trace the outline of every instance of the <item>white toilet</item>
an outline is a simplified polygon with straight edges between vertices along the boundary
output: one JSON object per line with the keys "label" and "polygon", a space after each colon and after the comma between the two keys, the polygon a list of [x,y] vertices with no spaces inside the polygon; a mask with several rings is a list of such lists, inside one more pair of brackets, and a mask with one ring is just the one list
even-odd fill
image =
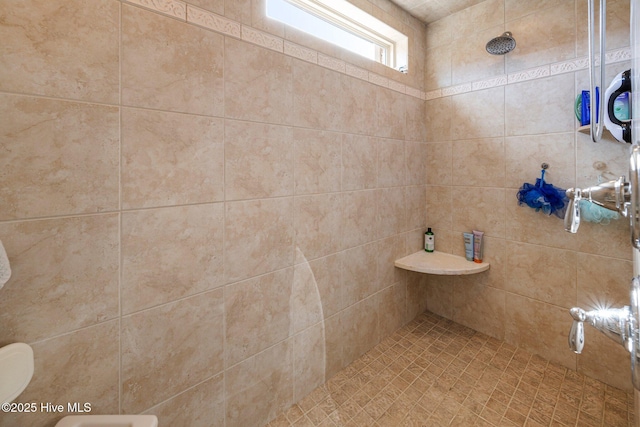
{"label": "white toilet", "polygon": [[156,415],[73,415],[64,417],[54,427],[158,427],[158,421]]}

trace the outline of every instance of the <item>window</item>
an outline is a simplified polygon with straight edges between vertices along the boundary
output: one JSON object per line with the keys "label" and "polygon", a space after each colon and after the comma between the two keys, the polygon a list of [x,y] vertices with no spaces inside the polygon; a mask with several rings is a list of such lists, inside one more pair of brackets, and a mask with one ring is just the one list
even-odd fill
{"label": "window", "polygon": [[370,59],[406,73],[408,66],[408,38],[403,34],[351,4],[345,0],[267,0],[267,16]]}

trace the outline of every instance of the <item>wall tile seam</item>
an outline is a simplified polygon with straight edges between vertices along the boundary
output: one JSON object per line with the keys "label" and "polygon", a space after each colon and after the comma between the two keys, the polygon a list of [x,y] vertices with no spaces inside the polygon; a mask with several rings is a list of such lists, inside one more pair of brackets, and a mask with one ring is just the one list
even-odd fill
{"label": "wall tile seam", "polygon": [[[221,375],[225,376],[225,370],[224,367],[221,371],[204,379],[196,384],[189,386],[183,390],[154,405],[139,412],[139,414],[146,414],[150,411],[161,406],[182,395],[193,390],[207,382],[212,380]],[[225,399],[223,394],[222,400],[210,402],[213,403],[223,403]]]}
{"label": "wall tile seam", "polygon": [[31,217],[20,218],[0,219],[0,224],[7,224],[7,225],[20,223],[31,222],[43,221],[50,220],[58,220],[93,217],[99,216],[118,215],[123,211],[117,210],[112,211],[94,212],[83,213],[85,212],[76,213],[62,214],[49,216]]}
{"label": "wall tile seam", "polygon": [[252,202],[265,200],[266,201],[281,199],[292,199],[308,197],[330,195],[338,195],[363,191],[371,191],[395,189],[399,190],[403,190],[407,188],[415,188],[427,185],[423,183],[406,183],[401,185],[379,187],[326,191],[303,193],[295,193],[284,195],[238,199],[229,199],[206,201],[187,203],[164,205],[131,207],[124,207],[112,210],[106,210],[98,212],[77,212],[46,216],[30,217],[10,218],[4,219],[0,218],[0,224],[13,224],[20,223],[53,220],[64,220],[69,219],[128,214],[133,214],[150,211],[168,209],[199,206],[208,206],[221,204],[234,203]]}
{"label": "wall tile seam", "polygon": [[[386,87],[396,92],[420,99],[425,101],[425,92],[421,90],[373,72],[365,70],[332,56],[327,55],[304,46],[299,45],[279,37],[208,11],[196,7],[188,3],[176,0],[121,0],[135,6],[141,7],[204,29],[242,40],[295,58],[326,67],[343,74],[347,74],[368,82]],[[348,74],[347,69],[347,63],[350,67],[364,71],[362,73]],[[192,14],[187,13],[191,8]],[[395,85],[388,82],[394,81]],[[324,62],[320,63],[322,57]]]}
{"label": "wall tile seam", "polygon": [[[576,59],[548,64],[512,73],[500,75],[486,79],[436,89],[425,92],[425,101],[476,91],[497,87],[510,85],[522,82],[540,79],[561,74],[565,74],[577,71],[586,70],[588,67],[588,57],[581,57]],[[631,53],[630,48],[627,47],[606,52],[605,64],[610,64],[627,61],[631,59]],[[596,61],[596,65],[599,65],[599,61]]]}
{"label": "wall tile seam", "polygon": [[[97,322],[92,324],[79,327],[66,331],[60,332],[50,336],[39,338],[35,340],[27,342],[27,344],[32,345],[38,345],[47,342],[47,341],[61,338],[83,331],[96,327],[105,325],[112,322],[120,322],[121,317],[118,313],[115,317]],[[118,326],[118,331],[120,331],[120,326]]]}
{"label": "wall tile seam", "polygon": [[[559,305],[546,301],[526,295],[517,293],[510,290],[505,289],[501,289],[505,294],[505,298],[514,297],[523,298],[547,305],[551,307],[563,310],[567,310],[572,307],[567,307]],[[510,309],[506,308],[505,311],[505,316]],[[509,307],[509,303],[505,306]],[[504,279],[508,281],[508,278]],[[505,322],[507,320],[505,317]],[[511,312],[513,313],[513,309]],[[569,315],[569,313],[566,314]]]}
{"label": "wall tile seam", "polygon": [[[14,96],[40,99],[66,103],[67,102],[91,106],[118,108],[121,114],[125,110],[138,110],[148,112],[164,113],[213,119],[229,121],[278,126],[290,128],[294,130],[302,130],[317,131],[349,136],[365,137],[402,142],[426,143],[426,139],[417,139],[412,137],[412,135],[406,135],[401,138],[390,136],[377,135],[373,133],[360,133],[335,129],[316,128],[297,124],[284,123],[272,121],[260,121],[223,115],[212,115],[193,113],[185,111],[166,110],[146,106],[120,103],[112,104],[102,102],[83,100],[84,99],[58,97],[33,93],[26,93],[6,91],[0,90],[0,95]],[[367,80],[368,76],[360,79]],[[212,203],[210,202],[196,202],[199,203]],[[393,84],[391,80],[388,84]]]}

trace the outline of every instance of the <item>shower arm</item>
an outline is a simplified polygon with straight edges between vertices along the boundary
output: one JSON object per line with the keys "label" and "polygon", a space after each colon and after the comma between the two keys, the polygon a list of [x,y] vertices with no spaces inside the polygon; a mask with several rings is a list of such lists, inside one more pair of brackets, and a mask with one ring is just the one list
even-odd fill
{"label": "shower arm", "polygon": [[[588,0],[588,30],[589,34],[588,39],[590,90],[590,109],[591,113],[590,128],[590,132],[593,142],[600,142],[604,127],[604,93],[597,96],[595,74],[595,50],[594,37],[595,29],[594,4],[595,0]],[[603,85],[605,81],[605,57],[606,15],[606,0],[600,0],[599,5],[599,38],[600,80],[600,85]],[[597,102],[597,108],[592,108]]]}

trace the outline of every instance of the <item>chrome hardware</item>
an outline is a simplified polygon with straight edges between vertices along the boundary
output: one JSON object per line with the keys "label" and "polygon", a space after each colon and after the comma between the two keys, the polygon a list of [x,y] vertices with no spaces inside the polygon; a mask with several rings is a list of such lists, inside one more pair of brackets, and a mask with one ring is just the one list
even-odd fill
{"label": "chrome hardware", "polygon": [[581,189],[577,188],[571,188],[566,191],[566,194],[570,201],[565,215],[564,221],[565,231],[573,233],[577,233],[580,223],[580,212],[579,203],[582,197]]}
{"label": "chrome hardware", "polygon": [[636,145],[632,145],[631,152],[629,170],[630,195],[631,201],[629,208],[629,213],[631,233],[631,238],[632,244],[636,249],[640,249],[640,188],[639,184],[640,178],[640,146]]}
{"label": "chrome hardware", "polygon": [[584,322],[588,323],[608,337],[622,345],[631,355],[631,366],[633,385],[640,390],[640,349],[638,325],[638,316],[640,312],[640,275],[631,280],[630,301],[630,306],[619,308],[595,309],[588,312],[576,306],[570,310],[573,322],[568,338],[569,347],[574,353],[581,354],[585,344],[584,331]]}
{"label": "chrome hardware", "polygon": [[629,206],[631,202],[630,183],[626,181],[624,175],[616,180],[607,182],[583,189],[573,188],[566,190],[566,194],[570,201],[569,205],[565,214],[565,230],[572,233],[576,233],[580,224],[579,201],[582,199],[587,200],[604,208],[618,212],[625,217],[627,217]]}
{"label": "chrome hardware", "polygon": [[[590,111],[593,113],[590,121],[590,131],[593,142],[597,142],[601,139],[604,127],[604,93],[601,93],[599,97],[596,96],[596,74],[595,70],[596,66],[596,56],[594,39],[595,25],[595,13],[594,6],[595,0],[588,0],[588,42],[589,64],[590,90]],[[606,0],[599,0],[599,59],[600,71],[599,75],[600,85],[604,85],[605,79],[605,54],[606,48],[605,44],[606,24]],[[594,107],[597,100],[598,108]],[[598,112],[596,117],[596,111]]]}
{"label": "chrome hardware", "polygon": [[623,308],[601,309],[586,311],[577,307],[571,308],[570,313],[574,320],[569,336],[569,346],[575,353],[580,354],[584,346],[584,329],[583,322],[588,322],[592,326],[613,340],[618,342],[631,352],[631,343],[629,330],[632,325],[631,317],[631,311],[628,305]]}

